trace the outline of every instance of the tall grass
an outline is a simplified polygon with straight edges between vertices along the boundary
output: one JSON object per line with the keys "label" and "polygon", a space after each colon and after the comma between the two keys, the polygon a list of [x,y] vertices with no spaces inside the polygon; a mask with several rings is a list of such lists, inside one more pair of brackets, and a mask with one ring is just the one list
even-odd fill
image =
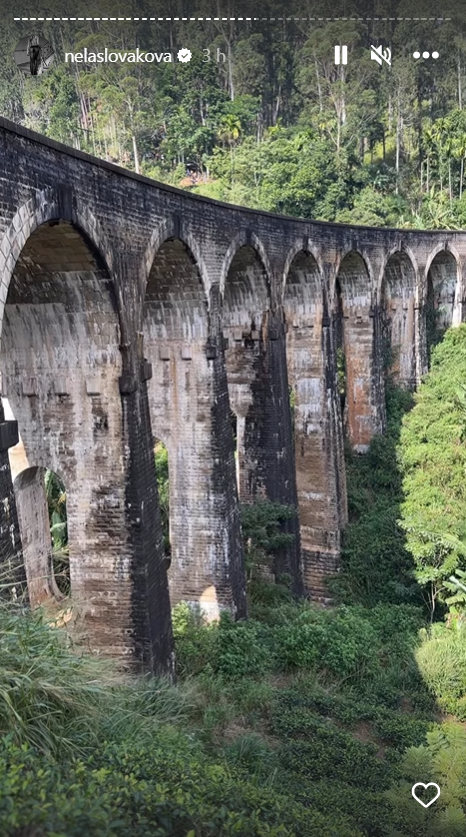
{"label": "tall grass", "polygon": [[74,653],[65,631],[50,627],[39,612],[32,613],[19,604],[0,603],[0,736],[7,734],[19,745],[26,742],[51,755],[82,754],[104,739],[124,736],[135,737],[151,724],[159,725],[180,720],[190,709],[193,697],[187,689],[180,690],[163,681],[145,680],[125,681],[113,663],[92,656]]}

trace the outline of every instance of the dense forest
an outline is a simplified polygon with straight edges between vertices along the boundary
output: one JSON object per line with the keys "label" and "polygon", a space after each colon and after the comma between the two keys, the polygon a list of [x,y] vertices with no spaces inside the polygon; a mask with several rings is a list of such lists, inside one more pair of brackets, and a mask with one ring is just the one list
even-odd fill
{"label": "dense forest", "polygon": [[[349,521],[344,537],[341,572],[329,580],[330,608],[292,599],[286,577],[274,583],[265,569],[283,543],[283,522],[297,510],[264,501],[241,508],[248,586],[248,619],[234,623],[228,614],[208,625],[200,612],[179,604],[173,611],[177,683],[125,676],[110,663],[88,655],[63,629],[64,615],[28,611],[21,601],[0,600],[0,833],[6,837],[371,837],[465,837],[466,826],[466,324],[451,330],[432,349],[428,373],[414,396],[386,380],[387,432],[374,438],[365,456],[346,451]],[[320,22],[301,19],[328,15],[328,2],[297,2],[286,11],[299,20],[283,20],[283,3],[255,2],[254,16],[280,20],[128,23],[106,22],[45,23],[41,30],[57,50],[53,69],[36,79],[20,75],[11,57],[30,24],[13,22],[13,16],[37,13],[37,5],[6,0],[0,38],[0,114],[51,137],[154,178],[209,196],[269,210],[327,220],[378,225],[462,228],[466,217],[466,19],[457,0],[442,5],[443,22],[405,20],[440,14],[433,2],[333,2],[332,15],[358,19]],[[192,50],[191,63],[104,65],[64,64],[64,51],[98,50],[107,45],[115,49]],[[67,611],[66,496],[58,478],[48,475],[46,482],[56,574]],[[159,442],[154,449],[166,547],[169,551],[169,480],[167,452]],[[142,16],[153,13],[150,2],[100,0],[98,14]],[[219,15],[217,3],[172,1],[166,15]],[[438,782],[442,795],[426,810],[411,799],[413,782]],[[43,15],[76,14],[76,3],[47,0]],[[370,43],[391,47],[391,68],[370,59]],[[250,2],[221,5],[227,17],[251,12]],[[349,44],[348,65],[334,65],[334,44]],[[438,60],[414,60],[416,49],[438,50]]]}
{"label": "dense forest", "polygon": [[[239,20],[42,23],[42,30],[57,52],[52,70],[42,76],[28,79],[18,72],[11,58],[16,43],[33,24],[13,22],[16,6],[7,0],[12,16],[5,15],[0,38],[0,113],[44,134],[154,178],[222,200],[317,219],[377,225],[460,228],[465,223],[466,95],[466,25],[460,2],[442,5],[432,2],[351,3],[335,0],[331,15],[355,18],[328,22],[310,21],[303,18],[328,16],[328,3],[288,3],[286,12],[297,20],[284,20],[281,2],[256,2],[251,12],[260,19],[249,22]],[[64,52],[98,51],[106,46],[116,50],[170,50],[175,61],[147,64],[64,64]],[[165,3],[168,15],[251,14],[250,4]],[[155,10],[142,0],[127,3],[108,0],[99,4],[98,15],[151,15]],[[370,58],[370,44],[391,48],[392,64],[381,66]],[[49,1],[43,11],[51,16],[77,13],[73,4]],[[334,65],[334,44],[349,44],[348,65]],[[194,57],[188,64],[176,61],[178,48],[189,47]],[[438,60],[412,57],[418,49],[439,52]],[[438,22],[411,19],[441,15],[451,19]]]}

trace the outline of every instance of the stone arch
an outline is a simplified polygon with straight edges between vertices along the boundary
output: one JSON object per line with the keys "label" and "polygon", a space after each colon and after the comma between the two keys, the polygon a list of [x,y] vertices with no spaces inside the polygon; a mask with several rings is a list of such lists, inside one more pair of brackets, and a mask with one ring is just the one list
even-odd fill
{"label": "stone arch", "polygon": [[226,327],[252,332],[257,332],[263,327],[267,313],[271,305],[270,275],[258,250],[251,244],[242,244],[230,260],[225,280],[221,285],[221,289],[223,296],[223,319]]}
{"label": "stone arch", "polygon": [[259,448],[264,445],[262,421],[265,417],[263,410],[269,396],[267,379],[261,373],[260,369],[265,355],[268,336],[270,301],[270,283],[267,271],[258,251],[249,243],[244,243],[224,261],[227,271],[221,286],[223,293],[222,317],[224,338],[226,342],[226,364],[230,402],[233,411],[237,418],[237,471],[239,480],[238,489],[242,500],[252,500],[256,495],[267,496],[263,476],[259,477],[255,465],[260,457]]}
{"label": "stone arch", "polygon": [[446,253],[453,258],[456,263],[458,270],[460,263],[460,256],[458,251],[452,242],[446,242],[444,241],[436,246],[430,253],[426,263],[425,273],[426,277],[434,261],[439,254]]}
{"label": "stone arch", "polygon": [[[10,246],[8,283],[4,302],[1,356],[2,395],[7,398],[18,424],[27,459],[35,467],[48,468],[61,475],[67,487],[67,506],[70,534],[69,546],[71,591],[76,610],[85,614],[91,646],[116,656],[134,653],[130,634],[132,585],[130,541],[127,530],[122,408],[118,383],[122,372],[121,335],[118,299],[105,259],[86,231],[79,227],[70,203],[52,197],[33,212],[22,212],[23,224],[16,243]],[[86,227],[90,212],[81,214]],[[20,521],[28,516],[18,507]]]}
{"label": "stone arch", "polygon": [[[266,498],[283,503],[296,505],[296,477],[294,465],[290,404],[286,358],[286,340],[282,309],[272,311],[271,288],[271,275],[261,253],[254,245],[258,242],[251,235],[226,262],[227,271],[223,283],[223,332],[226,343],[225,357],[231,409],[236,416],[236,450],[238,487],[241,500],[247,502]],[[277,553],[274,568],[275,575],[291,574],[294,592],[301,593],[302,581],[299,551],[299,528],[296,520],[292,523],[295,539],[292,548]]]}
{"label": "stone arch", "polygon": [[344,412],[344,424],[349,439],[354,449],[359,452],[365,452],[374,433],[381,431],[383,424],[383,398],[380,393],[379,375],[374,328],[373,287],[370,264],[359,251],[351,250],[341,258],[336,275],[334,301],[335,330],[337,346],[337,352],[341,353],[340,369],[344,371],[344,384],[341,384]]}
{"label": "stone arch", "polygon": [[353,249],[341,255],[337,267],[335,289],[335,293],[340,292],[347,306],[353,306],[368,308],[372,305],[373,285],[373,280],[370,262],[367,257],[360,252]]}
{"label": "stone arch", "polygon": [[269,296],[271,291],[270,286],[270,278],[272,275],[272,271],[270,263],[265,247],[259,237],[255,234],[251,232],[241,231],[231,242],[226,252],[222,265],[220,276],[220,291],[223,299],[225,296],[227,279],[230,275],[232,264],[240,252],[244,248],[248,248],[248,252],[251,257],[251,250],[260,267],[260,272],[265,279]]}
{"label": "stone arch", "polygon": [[[67,194],[49,189],[37,193],[17,210],[0,240],[0,305],[1,309],[0,334],[3,320],[3,310],[12,276],[17,262],[28,239],[41,225],[59,220],[70,222],[81,234],[90,248],[97,252],[107,271],[112,270],[112,259],[111,250],[99,222],[88,207],[73,204]],[[99,246],[95,245],[98,240]]]}
{"label": "stone arch", "polygon": [[429,365],[431,351],[434,345],[441,341],[446,330],[457,321],[456,313],[461,303],[461,285],[458,253],[453,252],[450,246],[439,247],[431,254],[427,263],[422,291],[424,324],[427,360]]}
{"label": "stone arch", "polygon": [[[283,274],[281,292],[283,301],[289,279],[290,269],[298,256],[303,257],[303,254],[311,257],[315,266],[319,273],[323,278],[323,270],[321,260],[318,252],[316,248],[312,247],[311,243],[305,239],[296,241],[290,249],[286,256]],[[319,289],[323,284],[323,279],[319,279]],[[318,287],[316,291],[318,294]]]}
{"label": "stone arch", "polygon": [[182,242],[190,256],[198,271],[202,282],[207,301],[209,304],[210,288],[210,278],[203,257],[202,250],[196,238],[187,230],[181,233],[179,229],[180,225],[176,218],[165,219],[153,230],[148,244],[144,253],[141,272],[144,277],[145,283],[142,295],[144,299],[151,270],[155,260],[160,250],[165,243],[172,240]]}
{"label": "stone arch", "polygon": [[145,298],[145,312],[147,324],[157,340],[184,341],[187,345],[192,341],[202,339],[206,340],[209,332],[208,313],[208,300],[196,260],[191,250],[181,239],[172,237],[165,240],[160,246],[153,260],[147,279]]}
{"label": "stone arch", "polygon": [[[320,378],[320,367],[319,359],[322,352],[322,324],[326,307],[322,274],[315,257],[303,248],[297,251],[289,262],[285,282],[283,297],[283,310],[287,336],[287,357],[289,381],[294,394],[294,419],[295,431],[303,430],[309,419],[301,415],[302,409],[313,412],[316,404],[320,401],[320,394],[317,390],[323,383]],[[317,377],[313,376],[309,364],[317,361],[319,368]]]}
{"label": "stone arch", "polygon": [[383,301],[384,283],[384,274],[388,263],[394,255],[395,256],[401,253],[406,256],[414,271],[416,277],[419,277],[419,265],[418,260],[412,248],[404,242],[402,242],[390,248],[387,252],[384,259],[381,272],[379,278],[379,285],[378,292],[379,300]]}
{"label": "stone arch", "polygon": [[381,291],[382,339],[384,348],[382,361],[385,371],[390,372],[395,382],[410,389],[414,389],[416,382],[415,312],[416,300],[416,268],[411,255],[404,249],[392,251],[386,261],[383,272]]}
{"label": "stone arch", "polygon": [[284,279],[283,304],[285,315],[287,310],[295,315],[301,315],[307,318],[310,313],[316,313],[318,309],[324,305],[324,287],[322,271],[315,255],[302,247],[288,256]]}
{"label": "stone arch", "polygon": [[[154,436],[164,440],[168,451],[170,479],[170,535],[171,541],[170,592],[172,604],[182,600],[202,605],[209,618],[217,618],[221,609],[226,607],[241,615],[245,613],[245,593],[238,511],[236,501],[232,444],[227,429],[229,422],[228,401],[224,368],[216,337],[211,330],[208,299],[197,259],[185,241],[173,236],[161,242],[150,267],[145,295],[143,328],[145,353],[153,368],[153,376],[148,382],[149,405]],[[225,522],[229,517],[232,523],[229,529]]]}

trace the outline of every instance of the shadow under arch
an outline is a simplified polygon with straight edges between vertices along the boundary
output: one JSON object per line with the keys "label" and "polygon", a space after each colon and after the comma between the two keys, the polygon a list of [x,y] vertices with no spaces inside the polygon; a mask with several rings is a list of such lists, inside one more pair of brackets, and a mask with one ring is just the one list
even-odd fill
{"label": "shadow under arch", "polygon": [[223,294],[222,303],[223,336],[226,343],[225,355],[229,396],[231,408],[236,417],[236,445],[238,488],[241,501],[250,502],[257,497],[266,497],[264,463],[260,464],[265,446],[265,433],[264,420],[270,393],[270,386],[263,368],[267,345],[271,303],[269,276],[259,253],[251,243],[243,243],[226,262],[227,272],[221,284]]}
{"label": "shadow under arch", "polygon": [[196,258],[182,238],[170,237],[161,242],[150,267],[144,303],[143,335],[145,353],[153,368],[153,375],[147,386],[150,414],[154,437],[164,440],[168,453],[170,476],[169,494],[171,557],[169,577],[171,604],[181,601],[202,605],[208,617],[214,620],[225,607],[238,615],[245,615],[245,584],[238,511],[235,491],[234,464],[223,355],[219,349],[217,336],[211,334],[208,298]]}
{"label": "shadow under arch", "polygon": [[290,271],[298,256],[301,259],[306,256],[312,259],[313,268],[319,273],[319,287],[313,288],[317,297],[320,287],[324,288],[323,271],[321,261],[317,249],[313,248],[309,242],[300,240],[294,243],[287,254],[283,273],[281,293],[281,302],[283,303],[287,285],[289,282]]}
{"label": "shadow under arch", "polygon": [[404,249],[391,251],[384,266],[380,296],[380,307],[382,346],[382,361],[384,373],[389,374],[395,383],[411,390],[416,386],[416,267],[410,254]]}
{"label": "shadow under arch", "polygon": [[271,281],[272,271],[265,247],[260,239],[255,233],[242,231],[231,241],[223,260],[220,276],[220,292],[223,299],[225,295],[227,279],[231,274],[232,263],[243,248],[249,248],[249,251],[253,251],[261,267],[262,274],[265,279],[267,288],[267,293],[271,298]]}
{"label": "shadow under arch", "polygon": [[353,250],[345,254],[340,261],[335,279],[334,302],[334,316],[337,354],[339,359],[340,377],[340,386],[343,408],[344,426],[351,445],[356,452],[366,452],[373,435],[382,430],[384,422],[384,401],[381,391],[381,372],[377,367],[376,339],[374,322],[373,287],[369,264],[358,251]]}
{"label": "shadow under arch", "polygon": [[[236,449],[238,490],[241,501],[247,503],[266,499],[297,508],[296,486],[286,352],[286,339],[282,310],[272,311],[271,276],[261,255],[254,245],[255,239],[251,235],[226,262],[227,271],[223,281],[223,297],[222,316],[229,398],[232,411],[236,418]],[[292,588],[298,596],[302,591],[302,581],[299,540],[299,527],[297,518],[286,523],[294,537],[292,546],[276,552],[274,563],[274,576],[290,575]]]}
{"label": "shadow under arch", "polygon": [[460,309],[462,299],[459,260],[458,256],[448,247],[438,248],[431,254],[426,266],[425,281],[422,290],[423,303],[422,312],[425,340],[425,353],[427,368],[429,368],[432,348],[441,341],[447,329],[461,320]]}
{"label": "shadow under arch", "polygon": [[178,219],[165,219],[153,230],[148,244],[144,253],[141,272],[145,283],[142,289],[143,300],[147,291],[147,286],[153,265],[162,247],[169,241],[178,241],[183,245],[197,269],[207,302],[209,308],[210,284],[210,278],[205,264],[201,247],[196,239],[189,230],[179,230],[180,225]]}
{"label": "shadow under arch", "polygon": [[[36,194],[19,207],[0,240],[0,270],[2,290],[0,294],[0,299],[4,304],[17,262],[28,240],[39,228],[47,224],[52,226],[64,222],[70,224],[76,231],[109,276],[112,268],[111,248],[98,221],[89,208],[71,200],[67,190],[55,190],[47,189]],[[114,304],[118,311],[116,292],[114,294]]]}

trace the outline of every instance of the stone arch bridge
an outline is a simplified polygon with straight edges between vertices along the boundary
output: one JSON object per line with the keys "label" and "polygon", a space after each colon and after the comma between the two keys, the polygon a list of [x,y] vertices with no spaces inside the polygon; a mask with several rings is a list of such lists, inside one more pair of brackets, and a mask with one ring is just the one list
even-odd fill
{"label": "stone arch bridge", "polygon": [[[225,607],[240,617],[245,614],[245,586],[237,501],[265,497],[300,508],[293,547],[277,558],[275,571],[290,573],[295,593],[324,597],[324,575],[336,571],[346,508],[343,433],[360,453],[384,426],[384,371],[388,363],[401,383],[412,388],[428,366],[429,331],[463,321],[466,234],[380,229],[306,221],[220,204],[155,182],[0,120],[0,256],[1,390],[4,412],[0,426],[1,558],[3,570],[20,578],[23,566],[33,606],[56,596],[43,478],[44,468],[56,471],[66,486],[72,596],[81,608],[91,648],[157,670],[166,670],[172,655],[169,601],[199,602],[213,618]],[[154,438],[165,442],[169,456],[171,565],[164,558],[154,463]],[[345,356],[346,390],[342,399],[337,382],[338,360]]]}

